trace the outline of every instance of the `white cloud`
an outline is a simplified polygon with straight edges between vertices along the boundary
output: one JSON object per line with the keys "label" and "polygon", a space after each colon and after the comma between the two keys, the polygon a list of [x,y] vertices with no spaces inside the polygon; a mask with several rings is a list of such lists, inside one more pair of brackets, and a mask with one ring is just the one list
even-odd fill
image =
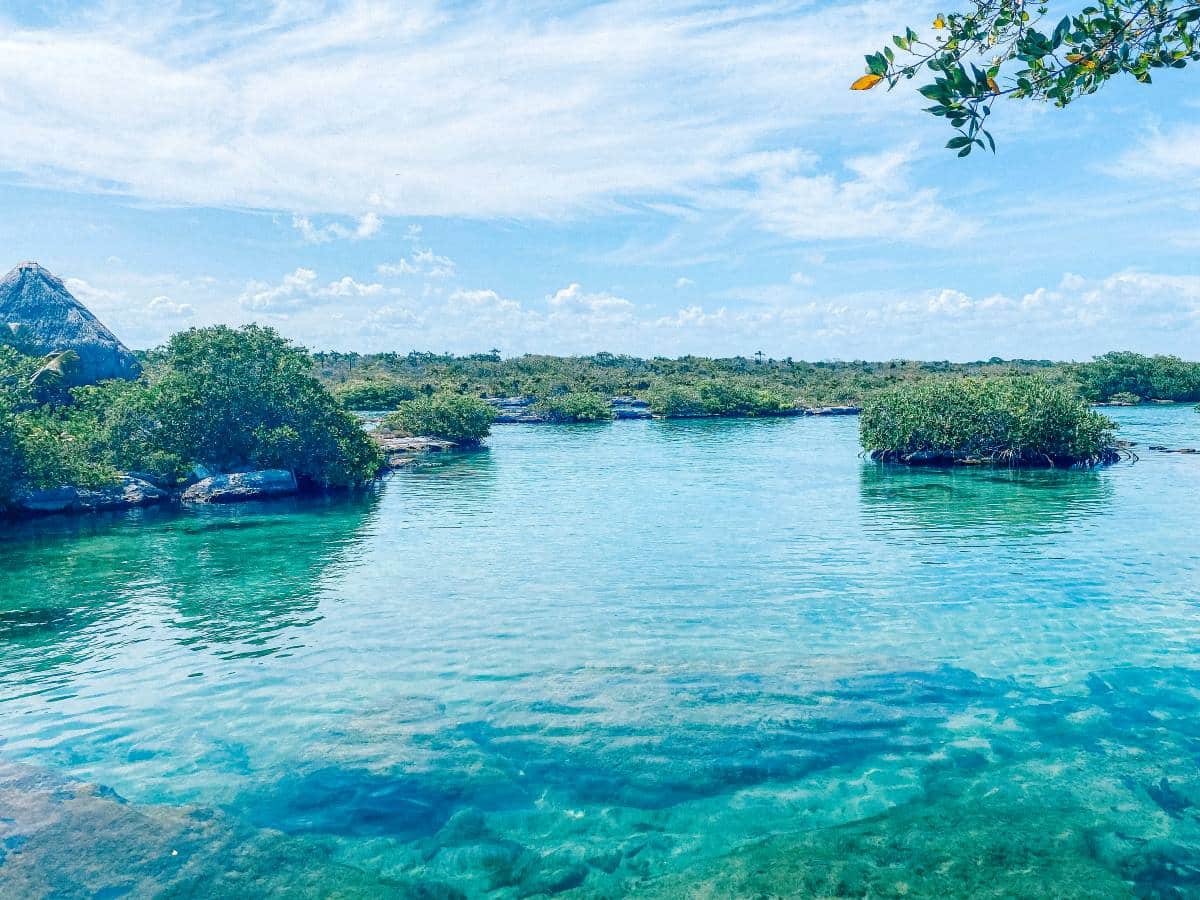
{"label": "white cloud", "polygon": [[107,270],[100,274],[103,285],[80,278],[65,278],[67,289],[129,346],[143,348],[156,345],[171,333],[194,323],[198,319],[197,303],[175,299],[180,295],[195,299],[203,297],[216,287],[215,279],[205,276],[187,279],[167,274],[143,275],[122,271]]}
{"label": "white cloud", "polygon": [[682,289],[694,286],[696,282],[689,278],[680,276],[676,281],[675,284],[676,289]]}
{"label": "white cloud", "polygon": [[165,295],[160,295],[151,299],[146,306],[146,312],[152,316],[163,319],[172,320],[184,320],[193,318],[195,311],[191,304],[177,302]]}
{"label": "white cloud", "polygon": [[627,321],[632,317],[635,305],[628,300],[608,293],[586,293],[580,284],[574,283],[547,298],[547,304],[553,313],[561,317],[572,316],[590,317],[593,322]]}
{"label": "white cloud", "polygon": [[359,282],[349,276],[344,277],[331,283],[317,294],[322,296],[337,297],[364,297],[375,296],[383,292],[383,285],[376,283],[365,283]]}
{"label": "white cloud", "polygon": [[383,220],[377,213],[369,212],[362,216],[352,228],[335,222],[321,227],[315,226],[309,217],[293,215],[292,225],[307,243],[316,244],[326,243],[340,239],[362,240],[374,237],[382,230]]}
{"label": "white cloud", "polygon": [[1200,158],[1195,149],[1200,139],[1200,124],[1185,124],[1166,130],[1154,129],[1141,139],[1138,145],[1121,156],[1118,165],[1108,168],[1114,174],[1154,180],[1169,181],[1200,178]]}
{"label": "white cloud", "polygon": [[459,289],[448,294],[417,297],[390,294],[385,305],[376,309],[370,297],[342,309],[349,334],[333,332],[321,310],[307,310],[289,322],[289,329],[326,329],[321,339],[305,334],[300,339],[322,345],[333,342],[360,349],[447,349],[467,353],[498,345],[508,353],[538,352],[583,353],[606,350],[644,355],[697,353],[715,355],[749,354],[760,348],[776,357],[885,359],[895,357],[975,359],[993,356],[1086,357],[1120,346],[1155,352],[1184,352],[1200,338],[1200,276],[1175,276],[1129,271],[1094,280],[1068,274],[1057,284],[1018,295],[976,294],[953,288],[879,294],[856,293],[817,297],[790,282],[729,293],[730,303],[693,303],[667,311],[574,282],[537,302],[525,302],[488,289]]}
{"label": "white cloud", "polygon": [[937,236],[962,240],[974,235],[978,226],[941,205],[936,190],[913,187],[907,172],[917,153],[915,144],[877,154],[852,158],[845,164],[851,175],[843,178],[831,173],[814,173],[812,159],[771,159],[754,173],[754,190],[717,196],[717,201],[753,213],[764,228],[795,240],[820,240],[878,238],[896,241],[918,241]]}
{"label": "white cloud", "polygon": [[420,1],[409,4],[271,4],[194,17],[169,4],[158,7],[105,4],[56,28],[6,28],[0,38],[0,166],[32,182],[127,194],[159,202],[358,216],[372,210],[355,225],[317,225],[308,215],[297,215],[296,230],[314,242],[375,235],[381,216],[543,217],[620,206],[633,198],[659,199],[729,185],[776,156],[804,156],[787,147],[799,133],[814,140],[852,119],[861,126],[912,110],[916,102],[848,96],[844,85],[854,57],[879,42],[910,9],[897,0],[824,8],[780,0],[724,8],[683,0],[648,5],[630,0],[570,6],[549,17],[541,5],[490,4],[481,6]]}
{"label": "white cloud", "polygon": [[735,290],[670,309],[574,282],[539,299],[523,300],[486,288],[428,286],[363,282],[349,275],[326,281],[316,270],[300,267],[274,283],[251,282],[233,304],[225,286],[200,279],[176,280],[171,295],[147,289],[166,280],[161,278],[95,284],[74,278],[67,285],[131,346],[152,346],[183,325],[266,319],[306,346],[372,351],[426,349],[474,352],[496,346],[511,354],[528,352],[585,353],[606,350],[644,355],[748,354],[760,349],[775,357],[885,359],[895,357],[970,359],[1004,357],[1084,358],[1114,348],[1189,354],[1200,340],[1200,275],[1175,275],[1128,270],[1097,279],[1067,272],[1055,283],[1021,293],[974,293],[951,286],[909,291],[813,295],[813,289],[790,281]]}
{"label": "white cloud", "polygon": [[276,285],[260,281],[249,281],[239,299],[239,305],[245,309],[275,314],[326,303],[335,299],[373,297],[384,292],[383,284],[358,282],[348,275],[325,286],[319,286],[316,271],[302,267],[283,277]]}
{"label": "white cloud", "polygon": [[401,276],[405,275],[422,276],[430,278],[452,278],[456,273],[456,264],[448,257],[435,254],[430,249],[417,249],[407,258],[403,258],[394,263],[385,263],[377,266],[378,273],[385,276]]}

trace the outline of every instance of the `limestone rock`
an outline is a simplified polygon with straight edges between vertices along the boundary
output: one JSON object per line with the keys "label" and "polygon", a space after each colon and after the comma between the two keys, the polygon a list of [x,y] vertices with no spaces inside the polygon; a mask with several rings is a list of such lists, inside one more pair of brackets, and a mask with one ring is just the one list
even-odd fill
{"label": "limestone rock", "polygon": [[101,510],[116,510],[149,505],[169,500],[169,493],[142,479],[130,476],[122,476],[114,485],[91,489],[79,488],[67,486],[48,489],[29,489],[18,492],[13,501],[14,510],[28,514],[48,514],[66,512],[83,512]]}
{"label": "limestone rock", "polygon": [[856,406],[831,406],[814,408],[808,410],[809,415],[824,416],[834,416],[857,415],[861,412],[861,408]]}
{"label": "limestone rock", "polygon": [[210,476],[189,487],[182,496],[182,501],[188,503],[226,503],[262,499],[295,494],[298,489],[297,481],[290,471],[274,469]]}

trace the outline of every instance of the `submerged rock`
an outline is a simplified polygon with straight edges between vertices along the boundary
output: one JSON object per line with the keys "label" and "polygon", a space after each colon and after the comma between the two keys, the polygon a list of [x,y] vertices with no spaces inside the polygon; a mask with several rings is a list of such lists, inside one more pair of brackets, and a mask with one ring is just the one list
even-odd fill
{"label": "submerged rock", "polygon": [[19,513],[32,514],[44,514],[126,509],[164,502],[171,497],[168,492],[143,479],[131,476],[123,476],[113,485],[93,489],[79,488],[67,486],[48,489],[30,489],[18,491],[11,506]]}
{"label": "submerged rock", "polygon": [[75,781],[48,770],[0,762],[0,897],[13,898],[209,897],[214,898],[283,897],[457,898],[466,896],[449,884],[369,871],[340,860],[335,842],[326,835],[291,835],[272,828],[255,828],[224,812],[203,807],[129,802],[105,786]]}
{"label": "submerged rock", "polygon": [[182,496],[183,503],[227,503],[297,494],[298,486],[294,474],[287,470],[273,469],[212,476],[198,482],[187,489]]}

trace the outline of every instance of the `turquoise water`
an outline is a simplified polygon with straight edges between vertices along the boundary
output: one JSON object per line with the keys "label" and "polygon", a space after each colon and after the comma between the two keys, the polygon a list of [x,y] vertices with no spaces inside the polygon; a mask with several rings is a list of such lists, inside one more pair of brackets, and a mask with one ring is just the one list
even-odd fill
{"label": "turquoise water", "polygon": [[[1200,892],[1200,457],[1143,452],[1141,462],[1093,472],[904,471],[861,461],[851,418],[497,428],[488,450],[402,472],[365,498],[40,521],[0,532],[0,896],[627,896],[1197,896]],[[1200,447],[1200,417],[1187,407],[1116,409],[1126,439]]]}

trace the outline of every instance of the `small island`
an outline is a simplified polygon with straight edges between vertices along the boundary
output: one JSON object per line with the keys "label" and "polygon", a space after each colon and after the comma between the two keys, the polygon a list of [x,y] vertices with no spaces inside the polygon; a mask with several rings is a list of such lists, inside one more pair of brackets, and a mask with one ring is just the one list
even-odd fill
{"label": "small island", "polygon": [[875,394],[867,400],[860,422],[860,442],[873,460],[914,465],[997,465],[1009,467],[1088,467],[1117,461],[1123,453],[1115,437],[1117,423],[1094,411],[1069,390],[1036,376],[991,378],[969,378],[922,382],[898,386]]}
{"label": "small island", "polygon": [[[755,357],[644,359],[601,353],[586,357],[406,354],[314,354],[261,326],[190,328],[156,349],[133,354],[69,292],[62,280],[35,263],[22,263],[0,281],[0,436],[0,513],[10,516],[125,508],[160,503],[218,503],[359,488],[432,452],[478,449],[496,424],[596,424],[631,419],[758,418],[860,414],[861,446],[874,460],[915,465],[999,465],[1013,467],[1090,467],[1130,455],[1116,436],[1116,425],[1090,405],[1200,400],[1200,365],[1173,358],[1113,352],[1088,363],[992,360],[959,364],[904,361],[813,363]],[[360,410],[374,411],[377,428],[365,430]]]}

